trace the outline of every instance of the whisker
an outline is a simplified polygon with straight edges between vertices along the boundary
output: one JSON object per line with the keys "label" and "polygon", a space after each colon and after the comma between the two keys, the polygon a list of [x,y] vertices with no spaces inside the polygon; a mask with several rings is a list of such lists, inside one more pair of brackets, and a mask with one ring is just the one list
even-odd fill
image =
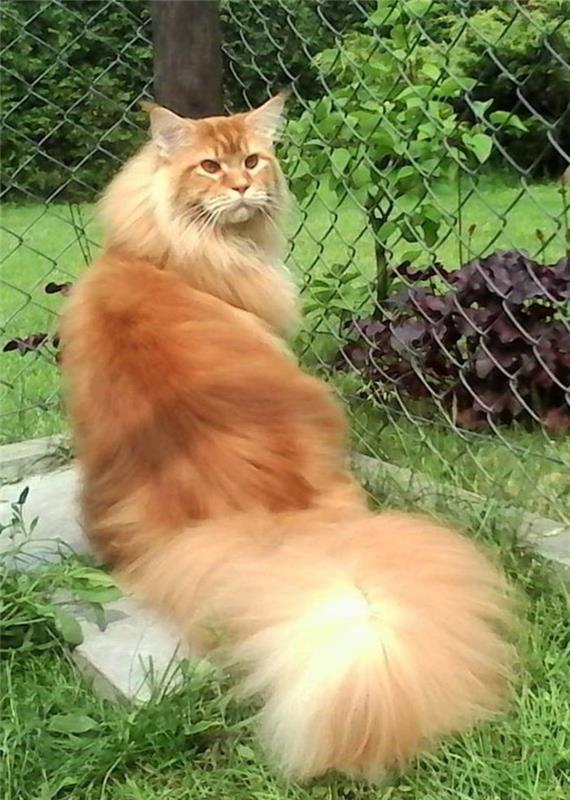
{"label": "whisker", "polygon": [[267,221],[278,231],[281,231],[281,227],[275,218],[271,215],[267,209],[261,209],[262,214]]}
{"label": "whisker", "polygon": [[209,215],[205,214],[200,214],[199,216],[189,219],[186,225],[186,229],[189,229],[191,226],[194,227],[194,232],[196,236],[200,238],[205,231],[211,226],[211,219]]}

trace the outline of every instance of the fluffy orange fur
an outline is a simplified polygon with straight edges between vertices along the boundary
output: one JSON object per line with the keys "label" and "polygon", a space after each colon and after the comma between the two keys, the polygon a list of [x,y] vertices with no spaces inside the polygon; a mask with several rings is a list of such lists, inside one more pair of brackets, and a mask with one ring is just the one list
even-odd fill
{"label": "fluffy orange fur", "polygon": [[78,456],[83,470],[82,506],[86,528],[98,550],[136,593],[174,619],[197,653],[207,653],[243,675],[243,690],[261,699],[261,741],[288,775],[304,780],[333,769],[372,777],[404,763],[443,735],[463,730],[503,707],[513,655],[504,635],[509,615],[504,580],[470,540],[432,521],[396,513],[372,514],[347,468],[346,428],[342,413],[326,385],[301,371],[279,337],[297,320],[295,293],[281,263],[280,215],[287,196],[272,144],[284,100],[279,96],[252,113],[197,121],[183,120],[163,108],[151,109],[152,141],[122,169],[102,200],[108,245],[100,259],[85,274],[72,293],[62,326],[63,364]]}

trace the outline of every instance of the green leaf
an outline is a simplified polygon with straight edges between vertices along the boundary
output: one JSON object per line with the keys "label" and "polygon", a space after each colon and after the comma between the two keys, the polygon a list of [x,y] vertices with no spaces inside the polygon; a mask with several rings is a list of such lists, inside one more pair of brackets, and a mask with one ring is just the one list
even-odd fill
{"label": "green leaf", "polygon": [[18,505],[24,505],[28,496],[29,492],[29,487],[25,487],[20,494],[18,499],[17,502]]}
{"label": "green leaf", "polygon": [[318,300],[321,303],[325,305],[331,302],[337,295],[337,291],[334,287],[333,289],[321,290],[316,291],[311,293],[311,296]]}
{"label": "green leaf", "polygon": [[490,114],[489,118],[492,123],[499,126],[519,130],[522,132],[528,132],[528,127],[515,113],[499,110]]}
{"label": "green leaf", "polygon": [[477,116],[483,119],[485,115],[486,110],[492,105],[493,99],[485,101],[471,101],[471,104]]}
{"label": "green leaf", "polygon": [[66,643],[72,646],[76,646],[82,643],[83,639],[82,629],[79,623],[71,614],[61,607],[53,606],[53,616],[56,628]]}
{"label": "green leaf", "polygon": [[319,186],[319,192],[321,196],[327,196],[327,200],[330,202],[335,202],[337,198],[344,188],[344,183],[343,179],[335,174],[334,170],[331,170],[327,173],[322,173],[326,176]]}
{"label": "green leaf", "polygon": [[369,195],[369,191],[370,183],[357,187],[352,190],[352,195],[355,202],[362,209],[364,209]]}
{"label": "green leaf", "polygon": [[91,610],[93,611],[95,623],[100,631],[104,632],[107,626],[107,620],[104,607],[99,603],[91,603]]}
{"label": "green leaf", "polygon": [[256,755],[253,749],[249,745],[241,744],[237,744],[236,751],[240,758],[252,761],[256,759]]}
{"label": "green leaf", "polygon": [[116,583],[113,577],[108,573],[99,568],[83,566],[73,568],[71,575],[72,579],[78,579],[82,581],[87,581],[91,584],[103,586],[116,586]]}
{"label": "green leaf", "polygon": [[397,226],[395,222],[389,221],[380,226],[378,230],[374,232],[375,238],[379,241],[384,241],[388,240],[391,235],[397,230]]}
{"label": "green leaf", "polygon": [[420,232],[416,229],[417,223],[415,220],[407,222],[409,223],[401,226],[400,232],[401,238],[407,242],[412,244],[416,243],[421,240]]}
{"label": "green leaf", "polygon": [[433,247],[438,242],[439,223],[427,219],[423,221],[422,226],[424,237],[426,243],[429,247]]}
{"label": "green leaf", "polygon": [[334,171],[337,176],[341,176],[352,157],[349,150],[343,148],[339,148],[334,150],[331,156],[331,163]]}
{"label": "green leaf", "polygon": [[351,181],[355,188],[361,188],[368,185],[371,179],[370,169],[367,163],[361,162],[350,174]]}
{"label": "green leaf", "polygon": [[403,4],[399,2],[387,6],[382,3],[378,3],[378,9],[369,15],[369,20],[371,24],[381,26],[389,23],[394,25],[401,16],[403,9]]}
{"label": "green leaf", "polygon": [[398,181],[407,179],[412,177],[416,177],[418,173],[416,168],[410,165],[406,165],[395,171],[395,177]]}
{"label": "green leaf", "polygon": [[397,198],[396,202],[397,210],[402,213],[408,214],[416,210],[418,205],[418,200],[416,196],[410,195],[403,195]]}
{"label": "green leaf", "polygon": [[335,280],[337,280],[344,275],[345,275],[347,267],[345,263],[335,261],[331,264],[326,273],[326,277],[331,277]]}
{"label": "green leaf", "polygon": [[443,81],[436,89],[437,95],[441,97],[452,97],[472,89],[478,84],[476,79],[460,75],[453,75]]}
{"label": "green leaf", "polygon": [[53,732],[69,734],[82,734],[97,728],[98,724],[94,719],[86,715],[76,714],[60,714],[50,718],[47,725],[47,729]]}
{"label": "green leaf", "polygon": [[422,17],[429,11],[433,11],[435,6],[433,0],[406,0],[406,2],[402,4],[405,13],[417,17]]}
{"label": "green leaf", "polygon": [[219,727],[217,721],[207,720],[203,720],[193,723],[191,723],[186,727],[185,732],[190,735],[195,735],[209,730],[214,729]]}
{"label": "green leaf", "polygon": [[122,591],[116,586],[107,586],[95,587],[79,588],[75,590],[75,593],[79,599],[91,603],[109,603],[122,597]]}
{"label": "green leaf", "polygon": [[405,101],[406,109],[411,110],[420,108],[424,108],[426,104],[425,98],[418,95],[414,95],[406,98]]}
{"label": "green leaf", "polygon": [[348,302],[349,298],[336,298],[331,300],[328,304],[327,310],[329,311],[332,309],[339,311],[350,311],[350,303]]}
{"label": "green leaf", "polygon": [[432,63],[425,63],[421,68],[422,73],[428,78],[435,81],[440,77],[442,71],[436,64]]}
{"label": "green leaf", "polygon": [[402,253],[400,257],[401,261],[408,261],[414,263],[424,252],[423,248],[415,248],[413,249],[409,249]]}
{"label": "green leaf", "polygon": [[294,165],[291,170],[290,174],[290,178],[294,179],[298,179],[307,175],[310,174],[310,170],[309,166],[305,160],[301,159],[295,161]]}
{"label": "green leaf", "polygon": [[382,126],[379,117],[380,110],[378,105],[373,112],[366,110],[357,110],[354,115],[356,117],[358,124],[358,134],[363,138],[368,134],[373,132]]}
{"label": "green leaf", "polygon": [[461,93],[462,89],[458,81],[455,77],[449,77],[440,83],[436,88],[437,97],[453,97]]}
{"label": "green leaf", "polygon": [[436,205],[428,201],[423,203],[419,206],[418,211],[421,216],[425,217],[431,221],[439,223],[443,216],[442,210]]}
{"label": "green leaf", "polygon": [[464,138],[465,142],[475,155],[480,163],[484,163],[488,160],[493,148],[493,139],[488,135],[481,133],[476,133]]}

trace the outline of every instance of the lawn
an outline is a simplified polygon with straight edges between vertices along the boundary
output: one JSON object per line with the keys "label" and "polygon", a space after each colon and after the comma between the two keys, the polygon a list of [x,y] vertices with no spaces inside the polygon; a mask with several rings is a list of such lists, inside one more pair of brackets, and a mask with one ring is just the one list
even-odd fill
{"label": "lawn", "polygon": [[[541,429],[505,428],[486,434],[455,430],[442,412],[419,413],[406,402],[396,400],[372,407],[357,400],[355,385],[345,380],[335,383],[352,412],[354,437],[360,449],[400,465],[422,470],[435,479],[485,494],[500,496],[517,505],[553,517],[570,520],[570,440],[551,436]],[[48,281],[62,282],[73,278],[96,251],[100,232],[94,222],[85,223],[86,235],[82,235],[70,209],[64,205],[14,207],[7,205],[2,213],[2,295],[3,339],[54,330],[61,295],[46,295],[42,289]],[[464,202],[460,236],[457,227],[450,227],[447,238],[436,248],[436,256],[451,269],[474,254],[480,255],[501,248],[516,247],[551,262],[565,253],[563,199],[556,184],[540,183],[523,188],[511,176],[498,174],[482,176],[476,193]],[[335,263],[356,265],[360,273],[371,278],[374,274],[373,243],[360,210],[348,199],[337,209],[334,199],[323,190],[301,208],[292,226],[291,268],[304,288],[305,299],[311,301],[311,281]],[[46,435],[66,428],[59,402],[59,376],[43,354],[2,353],[2,442]],[[326,309],[308,319],[306,333],[299,337],[298,349],[305,364],[330,377],[327,363],[339,340]],[[450,183],[433,188],[441,207],[451,213],[457,206],[457,188]],[[93,209],[84,206],[81,225],[91,218]],[[393,259],[396,263],[406,245],[400,245]]]}
{"label": "lawn", "polygon": [[376,787],[331,775],[304,788],[284,782],[267,764],[254,739],[256,724],[251,708],[240,706],[231,695],[229,682],[186,665],[184,687],[140,707],[125,706],[100,699],[72,665],[68,649],[57,638],[45,618],[44,603],[54,588],[66,584],[76,565],[73,561],[14,577],[0,558],[0,587],[5,608],[11,611],[0,618],[0,631],[13,645],[2,652],[0,679],[2,684],[0,794],[8,800],[307,800],[566,800],[570,751],[570,652],[567,594],[537,561],[513,548],[512,535],[499,516],[485,512],[480,516],[451,513],[446,513],[465,526],[477,538],[490,542],[523,596],[521,645],[522,663],[511,710],[504,718],[446,743],[432,754],[422,757],[402,776],[392,776]]}

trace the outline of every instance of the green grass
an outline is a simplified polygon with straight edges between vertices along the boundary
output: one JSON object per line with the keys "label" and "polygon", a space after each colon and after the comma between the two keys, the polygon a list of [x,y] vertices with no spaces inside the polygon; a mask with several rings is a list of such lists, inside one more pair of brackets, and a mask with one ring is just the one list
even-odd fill
{"label": "green grass", "polygon": [[570,522],[570,437],[556,437],[537,427],[529,429],[519,425],[498,428],[494,431],[474,432],[454,427],[448,415],[443,410],[427,415],[406,402],[388,401],[379,404],[357,398],[354,381],[336,379],[339,395],[350,409],[353,440],[357,451],[426,474],[434,481],[457,489],[475,492],[485,497],[567,523]]}
{"label": "green grass", "polygon": [[[338,386],[353,412],[355,437],[362,448],[397,464],[422,470],[435,479],[486,494],[501,495],[524,508],[564,520],[570,519],[570,441],[548,435],[540,429],[507,428],[481,435],[453,430],[444,413],[435,409],[420,414],[404,401],[391,401],[372,409],[355,400],[355,388],[344,383]],[[2,217],[2,296],[3,340],[39,331],[54,330],[61,296],[48,296],[42,291],[46,281],[67,281],[84,268],[85,255],[68,207],[54,204],[48,208],[5,206]],[[450,228],[448,237],[436,249],[436,255],[451,269],[474,254],[480,255],[501,247],[523,249],[549,262],[565,254],[563,199],[556,184],[540,183],[524,189],[509,175],[482,176],[477,193],[466,201],[461,214],[461,237],[457,226]],[[334,263],[354,263],[364,276],[374,277],[373,244],[361,212],[348,200],[337,209],[333,198],[322,191],[301,210],[292,229],[291,265],[311,298],[311,280]],[[2,368],[0,403],[2,414],[1,442],[61,432],[66,426],[59,402],[59,375],[42,355],[1,354]],[[299,340],[303,361],[315,367],[338,346],[338,332],[325,309],[316,328]],[[433,187],[441,207],[450,212],[457,208],[457,187],[451,184]],[[86,227],[94,255],[100,234],[93,222]],[[401,244],[394,257],[395,263],[407,245]],[[85,207],[84,216],[88,218],[93,211]]]}
{"label": "green grass", "polygon": [[[2,345],[12,337],[22,337],[39,332],[54,333],[57,327],[57,314],[61,304],[61,295],[47,295],[43,289],[48,282],[62,283],[73,279],[83,268],[86,262],[83,239],[73,223],[73,216],[67,205],[19,206],[6,205],[2,208],[0,221],[1,289],[0,309]],[[1,362],[0,379],[1,443],[58,433],[65,429],[65,419],[59,402],[60,388],[59,374],[52,361],[39,352],[22,356],[15,352],[0,353]],[[91,253],[95,253],[99,234],[96,224],[86,224],[87,235],[91,241]],[[86,221],[92,216],[92,209],[84,208],[81,214]]]}
{"label": "green grass", "polygon": [[[566,246],[565,237],[570,215],[570,192],[566,190],[566,200],[560,187],[552,183],[536,183],[524,186],[511,174],[495,173],[479,177],[476,190],[465,178],[462,193],[460,224],[454,221],[459,204],[457,186],[451,183],[435,185],[432,193],[449,224],[443,228],[442,240],[434,249],[434,254],[447,268],[455,268],[469,259],[501,249],[517,249],[527,251],[530,255],[546,262],[555,261],[564,255]],[[363,235],[364,223],[363,215],[356,205],[347,200],[339,210],[332,194],[320,190],[309,206],[300,211],[298,233],[293,240],[292,260],[296,271],[304,278],[326,269],[332,262],[355,263],[363,274],[374,278],[373,240],[369,234]],[[410,245],[401,241],[394,250],[394,260],[396,264]]]}
{"label": "green grass", "polygon": [[[6,800],[278,800],[518,800],[565,800],[570,754],[570,648],[568,620],[568,595],[537,561],[513,549],[511,535],[496,515],[486,512],[481,516],[462,513],[461,520],[473,536],[491,543],[523,595],[521,644],[522,664],[511,710],[506,717],[446,743],[432,754],[419,759],[404,775],[391,777],[376,787],[335,776],[326,777],[304,788],[285,782],[268,766],[255,741],[256,722],[251,709],[239,705],[232,697],[228,680],[186,665],[182,687],[141,707],[119,705],[98,698],[72,664],[68,651],[49,630],[41,637],[41,610],[48,593],[65,583],[73,564],[49,568],[44,573],[19,575],[15,589],[14,579],[0,560],[0,585],[4,602],[21,611],[23,631],[36,619],[34,636],[2,655],[0,679],[3,690],[0,701],[1,735],[0,794]],[[71,714],[71,727],[83,726],[83,733],[65,732]],[[448,509],[447,516],[458,517]]]}

